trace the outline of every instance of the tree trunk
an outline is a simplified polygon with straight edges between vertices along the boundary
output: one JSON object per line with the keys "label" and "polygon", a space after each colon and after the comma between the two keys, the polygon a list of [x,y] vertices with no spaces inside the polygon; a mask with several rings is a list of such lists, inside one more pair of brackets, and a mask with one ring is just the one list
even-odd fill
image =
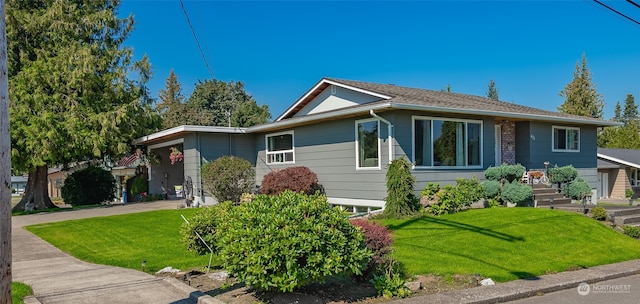
{"label": "tree trunk", "polygon": [[0,304],[8,304],[12,302],[11,295],[12,270],[11,221],[11,164],[9,118],[8,82],[7,67],[6,29],[5,16],[5,0],[0,0]]}
{"label": "tree trunk", "polygon": [[15,211],[22,211],[39,210],[53,208],[58,207],[50,200],[48,192],[48,185],[47,181],[48,177],[48,169],[47,165],[43,165],[30,172],[24,194],[20,202],[12,209]]}

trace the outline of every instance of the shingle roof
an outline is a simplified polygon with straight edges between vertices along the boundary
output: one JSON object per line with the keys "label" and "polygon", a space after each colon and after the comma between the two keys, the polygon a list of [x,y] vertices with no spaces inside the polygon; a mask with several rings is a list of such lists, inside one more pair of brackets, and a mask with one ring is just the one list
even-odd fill
{"label": "shingle roof", "polygon": [[640,169],[640,150],[626,149],[599,148],[597,148],[598,157],[601,158],[618,163],[622,163],[626,165],[635,167]]}

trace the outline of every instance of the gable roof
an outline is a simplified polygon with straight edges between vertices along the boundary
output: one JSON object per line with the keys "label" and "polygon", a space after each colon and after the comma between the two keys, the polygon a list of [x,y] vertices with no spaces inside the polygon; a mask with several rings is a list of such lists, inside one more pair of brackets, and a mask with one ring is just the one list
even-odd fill
{"label": "gable roof", "polygon": [[608,161],[633,167],[640,168],[640,150],[626,149],[599,148],[598,148],[597,151],[597,157]]}
{"label": "gable roof", "polygon": [[539,109],[508,102],[498,101],[483,97],[465,94],[405,87],[389,84],[380,84],[332,78],[323,78],[274,121],[275,124],[300,117],[293,117],[330,85],[334,85],[381,98],[379,100],[356,106],[306,116],[312,118],[316,116],[321,117],[326,115],[337,117],[345,114],[344,111],[351,112],[367,112],[371,109],[401,109],[429,111],[447,113],[461,113],[502,117],[507,118],[575,123],[602,126],[616,126],[621,124],[615,122]]}

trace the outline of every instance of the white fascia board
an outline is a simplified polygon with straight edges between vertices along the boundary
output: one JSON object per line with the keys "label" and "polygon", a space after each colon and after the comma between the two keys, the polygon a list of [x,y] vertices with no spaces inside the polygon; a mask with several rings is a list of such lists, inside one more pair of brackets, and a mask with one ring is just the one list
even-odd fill
{"label": "white fascia board", "polygon": [[309,90],[282,114],[274,121],[279,121],[289,114],[301,103],[321,86],[324,84],[329,84],[342,87],[351,90],[361,93],[365,94],[370,95],[384,99],[389,99],[393,97],[374,92],[351,86],[340,83],[323,78],[314,86]]}
{"label": "white fascia board", "polygon": [[331,204],[341,206],[354,206],[369,207],[373,207],[384,208],[386,202],[383,200],[358,199],[350,198],[327,197],[327,201]]}
{"label": "white fascia board", "polygon": [[470,114],[476,115],[493,116],[534,120],[539,120],[566,123],[574,123],[601,126],[619,126],[623,124],[611,121],[596,121],[585,119],[561,117],[533,114],[493,111],[474,109],[447,108],[418,105],[409,104],[393,103],[390,107],[397,109],[410,110],[429,111],[445,113]]}
{"label": "white fascia board", "polygon": [[177,134],[184,132],[191,132],[214,133],[218,133],[241,134],[246,133],[246,128],[229,127],[209,126],[182,125],[181,125],[176,127],[165,130],[147,135],[134,140],[134,144],[139,144],[169,136]]}
{"label": "white fascia board", "polygon": [[598,153],[597,152],[597,157],[611,161],[636,168],[640,168],[640,164],[638,164],[626,161],[613,157],[604,154]]}

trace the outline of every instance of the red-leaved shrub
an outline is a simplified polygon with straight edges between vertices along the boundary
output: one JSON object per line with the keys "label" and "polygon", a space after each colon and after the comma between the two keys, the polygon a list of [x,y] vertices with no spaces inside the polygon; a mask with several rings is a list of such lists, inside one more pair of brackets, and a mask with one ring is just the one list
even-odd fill
{"label": "red-leaved shrub", "polygon": [[264,176],[261,187],[261,191],[263,194],[274,195],[278,195],[286,190],[290,190],[298,193],[301,192],[310,195],[321,189],[320,185],[318,183],[317,175],[308,168],[303,166],[299,166],[297,167],[291,167],[276,171],[271,172]]}
{"label": "red-leaved shrub", "polygon": [[374,253],[369,263],[368,268],[363,274],[367,275],[380,268],[385,267],[389,260],[384,257],[392,251],[391,246],[393,242],[391,235],[391,231],[386,227],[374,222],[371,222],[365,219],[350,220],[353,225],[361,228],[365,238],[366,246]]}

